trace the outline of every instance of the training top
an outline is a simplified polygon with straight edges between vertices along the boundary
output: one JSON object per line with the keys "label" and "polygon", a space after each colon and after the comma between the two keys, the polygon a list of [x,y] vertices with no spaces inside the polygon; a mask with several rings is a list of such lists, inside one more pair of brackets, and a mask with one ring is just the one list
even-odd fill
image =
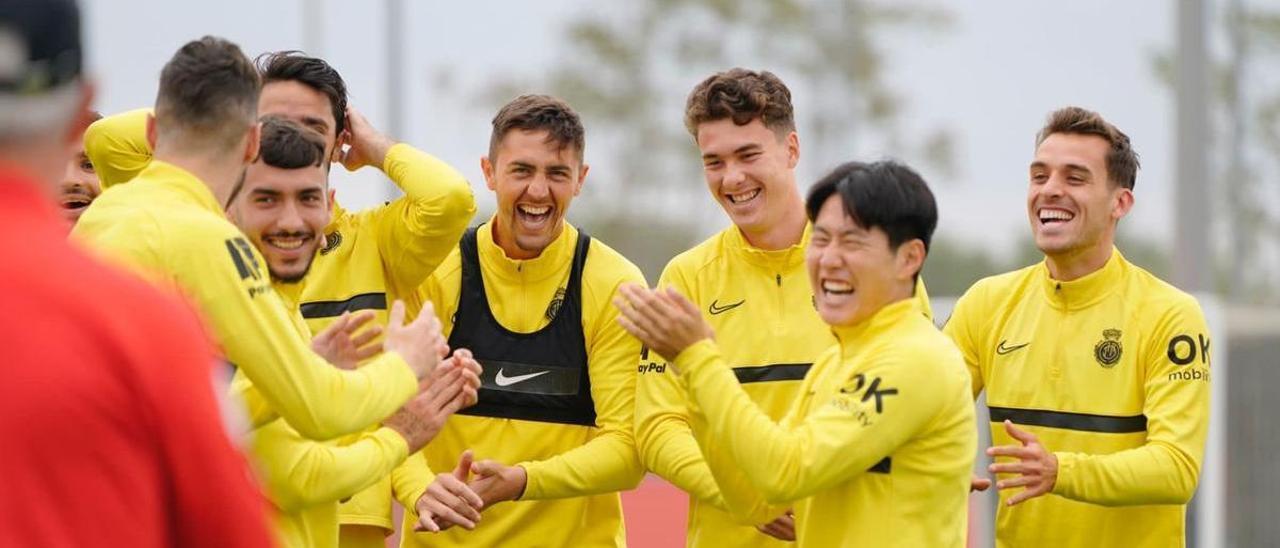
{"label": "training top", "polygon": [[714,341],[704,340],[679,353],[675,362],[692,398],[693,430],[708,441],[702,448],[728,507],[738,512],[768,504],[776,511],[793,505],[799,546],[832,547],[844,546],[965,547],[968,491],[976,447],[973,405],[968,391],[969,383],[960,354],[923,313],[913,298],[890,304],[855,326],[832,328],[839,342],[821,355],[800,386],[799,395],[781,424],[774,422],[748,398]]}
{"label": "training top", "polygon": [[419,390],[416,375],[398,354],[386,353],[355,371],[340,371],[310,350],[309,341],[297,331],[291,311],[272,288],[262,255],[227,218],[206,184],[181,168],[155,159],[134,180],[102,194],[78,222],[72,234],[108,258],[129,266],[164,287],[178,290],[197,304],[226,358],[253,382],[245,401],[254,426],[264,424],[278,414],[309,439],[325,439],[356,432],[387,417]]}
{"label": "training top", "polygon": [[[1058,458],[1058,476],[1052,493],[1011,506],[999,505],[996,528],[998,546],[1179,546],[1185,544],[1185,509],[1197,485],[1208,425],[1210,335],[1196,300],[1129,262],[1116,250],[1102,269],[1071,282],[1053,281],[1044,263],[979,281],[959,300],[945,329],[963,352],[971,374],[974,396],[985,390],[990,413],[993,445],[1017,444],[1000,424],[1005,418],[1035,434]],[[1014,492],[1000,492],[1002,502]]]}
{"label": "training top", "polygon": [[[703,311],[703,316],[715,332],[723,357],[752,401],[772,420],[779,421],[790,407],[803,378],[816,358],[837,341],[816,310],[804,258],[812,227],[806,226],[800,243],[781,250],[761,250],[750,245],[736,226],[731,226],[669,261],[657,286],[675,288]],[[748,546],[763,547],[791,545],[759,532],[753,525],[773,520],[777,515],[733,516],[729,514],[690,428],[687,395],[678,377],[656,353],[644,352],[638,370],[636,402],[636,437],[645,466],[690,494],[687,541],[690,547]],[[928,299],[922,282],[916,287],[916,300],[928,314]]]}
{"label": "training top", "polygon": [[[398,299],[406,302],[407,319],[415,317],[422,306],[417,289],[454,246],[475,211],[475,201],[468,181],[456,170],[441,160],[400,142],[389,149],[380,168],[403,191],[405,195],[378,207],[352,212],[334,203],[332,220],[324,232],[324,244],[303,281],[296,284],[303,316],[311,335],[319,333],[344,313],[372,309],[375,313],[374,325],[387,325],[389,304]],[[151,110],[143,108],[99,120],[85,133],[88,156],[107,167],[100,173],[106,187],[131,179],[152,160],[152,154],[145,133],[146,119]],[[344,503],[339,515],[343,523],[378,526],[393,531],[389,478]]]}
{"label": "training top", "polygon": [[[611,301],[621,283],[646,283],[637,267],[601,241],[592,238],[581,276],[581,330],[585,341],[591,396],[595,412],[595,426],[455,414],[421,454],[412,456],[392,475],[398,501],[411,510],[434,477],[433,472],[450,473],[464,450],[472,449],[478,459],[489,458],[526,468],[529,481],[520,501],[503,503],[485,511],[480,527],[469,532],[457,527],[435,534],[404,534],[405,546],[498,546],[590,546],[626,544],[618,492],[633,488],[642,479],[644,470],[636,450],[632,430],[636,357],[641,345],[617,323],[618,311]],[[489,308],[503,328],[528,334],[545,328],[558,312],[570,278],[579,231],[566,222],[560,235],[535,259],[511,260],[493,240],[491,220],[476,230],[478,256]],[[462,283],[462,256],[456,249],[422,287],[451,336]],[[418,517],[407,511],[404,531],[411,531]]]}

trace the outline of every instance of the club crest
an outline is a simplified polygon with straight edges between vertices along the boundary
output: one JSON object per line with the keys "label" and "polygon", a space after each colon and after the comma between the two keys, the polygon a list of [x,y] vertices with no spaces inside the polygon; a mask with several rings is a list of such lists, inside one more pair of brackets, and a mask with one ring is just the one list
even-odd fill
{"label": "club crest", "polygon": [[1110,368],[1115,366],[1119,361],[1123,353],[1123,349],[1120,341],[1121,335],[1121,331],[1117,329],[1107,329],[1103,331],[1103,339],[1096,344],[1094,348],[1094,352],[1095,358],[1100,365],[1105,368]]}

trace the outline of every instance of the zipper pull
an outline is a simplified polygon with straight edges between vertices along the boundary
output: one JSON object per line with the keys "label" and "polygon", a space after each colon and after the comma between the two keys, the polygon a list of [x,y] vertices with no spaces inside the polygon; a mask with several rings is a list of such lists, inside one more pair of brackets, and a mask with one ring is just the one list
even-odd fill
{"label": "zipper pull", "polygon": [[781,276],[780,274],[776,274],[776,281],[778,286],[781,287],[782,281]]}

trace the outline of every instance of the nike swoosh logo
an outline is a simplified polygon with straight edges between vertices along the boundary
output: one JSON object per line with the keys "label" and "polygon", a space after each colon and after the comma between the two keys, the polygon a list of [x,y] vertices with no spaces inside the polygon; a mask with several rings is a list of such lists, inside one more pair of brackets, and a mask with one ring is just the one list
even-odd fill
{"label": "nike swoosh logo", "polygon": [[504,371],[500,369],[495,378],[495,383],[500,387],[504,387],[519,383],[536,377],[550,373],[550,371],[542,371],[528,374],[512,376],[509,377],[504,375]]}
{"label": "nike swoosh logo", "polygon": [[718,306],[718,299],[710,303],[709,310],[710,314],[717,315],[733,309],[745,303],[745,299],[736,303],[729,304],[722,306]]}
{"label": "nike swoosh logo", "polygon": [[1024,343],[1019,345],[1009,346],[1005,345],[1006,341],[1002,340],[998,346],[996,350],[997,354],[1004,355],[1020,349],[1029,345],[1031,343]]}

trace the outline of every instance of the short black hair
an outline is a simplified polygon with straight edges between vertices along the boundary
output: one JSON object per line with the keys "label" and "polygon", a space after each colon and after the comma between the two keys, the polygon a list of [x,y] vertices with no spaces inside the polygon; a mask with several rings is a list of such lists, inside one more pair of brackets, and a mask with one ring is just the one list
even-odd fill
{"label": "short black hair", "polygon": [[859,162],[843,163],[812,186],[806,201],[806,211],[810,222],[815,221],[819,211],[829,198],[837,194],[841,197],[845,211],[855,224],[864,230],[879,227],[887,234],[890,248],[895,250],[904,243],[914,239],[922,240],[927,253],[938,217],[935,199],[927,184],[919,174],[904,164],[890,160],[869,163]]}
{"label": "short black hair", "polygon": [[266,116],[261,119],[262,126],[260,154],[259,159],[267,165],[282,169],[294,169],[324,166],[325,154],[323,137],[317,132],[281,116]]}
{"label": "short black hair", "polygon": [[215,140],[219,145],[229,147],[240,140],[256,121],[261,81],[253,66],[237,45],[225,39],[212,36],[206,36],[182,46],[166,64],[162,70],[155,108],[158,128],[179,130],[186,134]]}
{"label": "short black hair", "polygon": [[255,63],[265,85],[273,82],[296,81],[325,95],[329,100],[335,122],[334,135],[340,135],[346,127],[345,115],[348,102],[347,87],[339,72],[321,58],[307,56],[304,52],[294,50],[264,53],[256,58]]}

